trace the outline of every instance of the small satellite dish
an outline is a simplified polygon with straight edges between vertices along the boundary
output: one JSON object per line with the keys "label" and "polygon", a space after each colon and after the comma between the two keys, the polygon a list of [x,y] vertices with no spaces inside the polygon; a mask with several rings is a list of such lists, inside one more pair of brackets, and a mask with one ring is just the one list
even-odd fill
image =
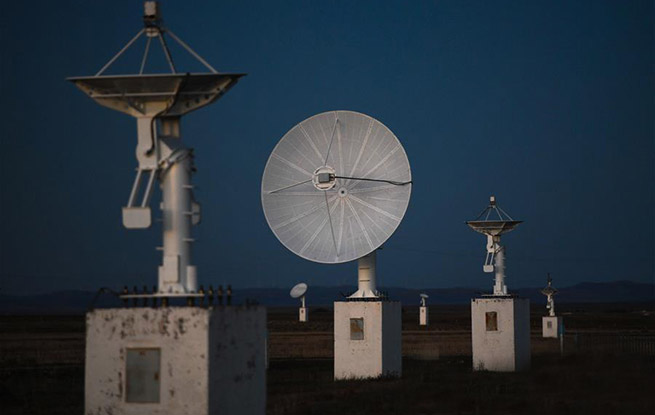
{"label": "small satellite dish", "polygon": [[426,302],[429,297],[429,295],[425,293],[421,293],[420,295],[421,299],[421,306],[424,307],[426,306]]}
{"label": "small satellite dish", "polygon": [[298,283],[292,288],[290,292],[290,296],[295,299],[296,298],[300,298],[301,302],[301,306],[299,310],[299,322],[308,322],[308,312],[305,301],[306,300],[305,295],[308,288],[307,283]]}
{"label": "small satellite dish", "polygon": [[271,229],[282,244],[300,257],[316,262],[332,264],[348,262],[363,257],[379,248],[393,233],[402,221],[410,199],[412,178],[408,158],[400,142],[388,128],[370,116],[350,111],[332,111],[319,114],[302,121],[283,136],[270,155],[263,174],[261,196],[264,214]]}
{"label": "small satellite dish", "polygon": [[299,298],[305,295],[306,291],[307,291],[308,287],[306,283],[301,283],[297,284],[292,288],[290,292],[290,296],[293,298]]}
{"label": "small satellite dish", "polygon": [[540,291],[542,292],[541,293],[547,296],[551,296],[557,293],[559,291],[553,287],[549,285]]}

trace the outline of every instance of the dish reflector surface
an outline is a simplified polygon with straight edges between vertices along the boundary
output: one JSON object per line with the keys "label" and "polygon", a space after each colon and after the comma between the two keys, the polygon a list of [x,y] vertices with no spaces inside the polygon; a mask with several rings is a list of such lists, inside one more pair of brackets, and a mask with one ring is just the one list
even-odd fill
{"label": "dish reflector surface", "polygon": [[491,196],[489,205],[472,221],[467,221],[466,224],[475,231],[490,236],[499,236],[515,229],[523,221],[518,221],[514,220],[503,210],[497,204],[495,196]]}
{"label": "dish reflector surface", "polygon": [[333,111],[316,115],[301,122],[284,135],[271,154],[264,170],[261,191],[263,210],[270,228],[283,245],[302,258],[321,263],[342,263],[360,258],[380,247],[393,233],[400,223],[407,209],[411,192],[411,173],[408,158],[400,142],[388,128],[370,116],[350,111]]}
{"label": "dish reflector surface", "polygon": [[515,229],[523,221],[467,221],[467,225],[477,232],[482,233],[487,235],[496,236],[507,233]]}
{"label": "dish reflector surface", "polygon": [[293,298],[298,298],[303,296],[306,292],[308,287],[306,283],[299,283],[292,288],[290,292],[290,296]]}
{"label": "dish reflector surface", "polygon": [[128,114],[137,117],[164,113],[168,116],[177,116],[185,114],[213,102],[235,85],[244,74],[237,73],[193,74],[165,74],[70,77],[68,79],[89,96],[102,105]]}
{"label": "dish reflector surface", "polygon": [[422,298],[427,298],[425,299],[429,298],[429,295],[424,293],[421,293],[420,296]]}

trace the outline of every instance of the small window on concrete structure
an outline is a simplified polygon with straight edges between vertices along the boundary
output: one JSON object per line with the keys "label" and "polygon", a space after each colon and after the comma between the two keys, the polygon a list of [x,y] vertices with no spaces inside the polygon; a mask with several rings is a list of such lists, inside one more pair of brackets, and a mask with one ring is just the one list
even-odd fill
{"label": "small window on concrete structure", "polygon": [[552,328],[552,323],[551,321],[547,321],[547,328],[550,328],[548,329]]}
{"label": "small window on concrete structure", "polygon": [[160,403],[160,348],[133,348],[131,349],[126,349],[126,402],[131,403]]}
{"label": "small window on concrete structure", "polygon": [[350,318],[350,340],[364,340],[364,318]]}
{"label": "small window on concrete structure", "polygon": [[485,313],[486,319],[486,331],[496,331],[498,330],[497,317],[497,312],[487,312]]}

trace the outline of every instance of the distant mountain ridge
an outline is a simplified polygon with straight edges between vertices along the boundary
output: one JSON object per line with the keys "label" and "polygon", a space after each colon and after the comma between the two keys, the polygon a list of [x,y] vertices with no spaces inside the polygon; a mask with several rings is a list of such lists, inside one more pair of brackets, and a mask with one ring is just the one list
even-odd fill
{"label": "distant mountain ridge", "polygon": [[[108,294],[99,295],[94,303],[97,292],[72,290],[39,295],[0,295],[0,315],[19,314],[82,314],[93,304],[97,307],[107,307],[120,306],[121,302],[115,296]],[[560,288],[555,300],[562,303],[655,302],[655,284],[625,281],[603,283],[585,282]],[[415,305],[419,303],[419,293],[427,293],[430,297],[429,304],[466,304],[473,298],[487,291],[475,288],[444,288],[423,290],[397,287],[382,288],[392,299],[400,301],[405,305]],[[236,304],[252,301],[269,306],[292,306],[298,304],[298,300],[290,298],[288,289],[276,288],[246,288],[234,290],[233,301]],[[354,291],[355,286],[320,287],[311,285],[307,294],[307,301],[309,306],[330,306],[333,302]],[[540,288],[520,288],[513,293],[537,303],[545,303],[545,298],[540,292]]]}

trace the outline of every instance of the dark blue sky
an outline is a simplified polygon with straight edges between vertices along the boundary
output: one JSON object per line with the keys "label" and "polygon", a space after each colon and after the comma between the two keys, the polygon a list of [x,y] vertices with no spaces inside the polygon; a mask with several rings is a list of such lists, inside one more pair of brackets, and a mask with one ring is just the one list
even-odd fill
{"label": "dark blue sky", "polygon": [[[196,150],[198,197],[203,207],[203,223],[196,230],[195,258],[201,283],[230,283],[234,286],[290,286],[301,279],[312,285],[356,284],[356,263],[334,266],[309,263],[283,248],[268,228],[260,204],[260,179],[269,153],[287,130],[311,115],[328,110],[345,109],[367,113],[387,125],[403,143],[413,168],[414,188],[406,218],[378,256],[381,285],[417,287],[473,286],[491,288],[491,275],[482,273],[486,240],[465,226],[495,193],[502,208],[525,224],[506,238],[509,288],[542,285],[549,270],[557,287],[584,281],[653,281],[655,249],[654,46],[653,1],[444,2],[334,1],[162,2],[165,23],[220,71],[248,72],[248,76],[218,102],[183,119],[184,140]],[[132,118],[97,105],[63,78],[93,74],[141,27],[141,1],[62,1],[8,2],[2,6],[1,80],[2,84],[0,290],[5,293],[156,283],[160,230],[128,231],[121,227],[120,209],[128,197],[135,170],[136,123]],[[116,65],[114,72],[138,72],[141,44]],[[179,48],[172,49],[181,70],[201,71]]]}

